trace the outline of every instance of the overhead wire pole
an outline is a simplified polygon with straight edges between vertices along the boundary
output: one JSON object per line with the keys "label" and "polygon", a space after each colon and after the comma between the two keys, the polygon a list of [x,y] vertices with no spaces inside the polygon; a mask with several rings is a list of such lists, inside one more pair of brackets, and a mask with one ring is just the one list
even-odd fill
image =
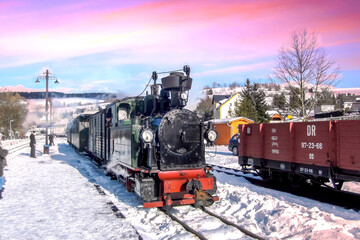
{"label": "overhead wire pole", "polygon": [[43,76],[38,76],[36,81],[34,82],[36,83],[40,83],[40,79],[45,79],[46,81],[46,88],[45,99],[46,97],[45,104],[46,123],[46,132],[44,150],[44,154],[49,154],[48,134],[49,123],[48,108],[48,100],[49,102],[48,95],[48,83],[49,79],[51,80],[55,80],[55,82],[53,83],[57,84],[59,83],[57,78],[53,76],[49,76],[52,74],[51,73],[48,68],[44,73],[43,71]]}

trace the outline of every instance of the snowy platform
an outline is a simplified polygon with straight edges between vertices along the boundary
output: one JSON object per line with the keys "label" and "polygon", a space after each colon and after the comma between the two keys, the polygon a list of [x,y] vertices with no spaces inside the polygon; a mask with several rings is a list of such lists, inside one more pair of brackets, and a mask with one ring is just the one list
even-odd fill
{"label": "snowy platform", "polygon": [[[108,200],[97,191],[90,179],[84,177],[76,167],[79,155],[70,149],[67,152],[63,145],[62,154],[56,146],[50,148],[50,155],[42,155],[40,150],[43,146],[38,143],[37,158],[30,158],[28,152],[21,153],[17,156],[8,158],[8,166],[5,171],[6,182],[3,197],[0,201],[0,239],[138,239],[137,233],[127,220],[118,218],[107,204]],[[74,165],[68,164],[74,161]]]}

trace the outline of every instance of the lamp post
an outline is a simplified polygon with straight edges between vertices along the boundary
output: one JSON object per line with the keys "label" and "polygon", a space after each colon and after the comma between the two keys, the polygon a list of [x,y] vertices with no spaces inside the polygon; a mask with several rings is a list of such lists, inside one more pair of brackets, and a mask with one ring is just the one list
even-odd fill
{"label": "lamp post", "polygon": [[15,120],[10,120],[9,123],[10,123],[9,134],[10,139],[12,139],[12,133],[11,135],[12,130],[11,123]]}
{"label": "lamp post", "polygon": [[46,81],[46,90],[45,99],[46,97],[45,104],[46,123],[46,132],[44,150],[44,154],[49,154],[48,135],[48,124],[49,126],[48,120],[49,122],[48,115],[48,83],[49,79],[51,80],[55,80],[54,83],[57,84],[59,83],[56,77],[52,76],[51,75],[50,77],[51,73],[48,68],[41,74],[43,74],[42,76],[38,76],[36,81],[34,82],[36,83],[40,83],[40,79],[45,79]]}

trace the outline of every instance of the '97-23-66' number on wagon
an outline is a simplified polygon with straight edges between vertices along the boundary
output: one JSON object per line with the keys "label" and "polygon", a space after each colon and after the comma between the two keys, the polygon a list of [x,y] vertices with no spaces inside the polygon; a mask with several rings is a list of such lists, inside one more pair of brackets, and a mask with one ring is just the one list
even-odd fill
{"label": "'97-23-66' number on wagon", "polygon": [[322,143],[306,142],[301,142],[301,148],[316,149],[321,149],[323,148],[323,144]]}

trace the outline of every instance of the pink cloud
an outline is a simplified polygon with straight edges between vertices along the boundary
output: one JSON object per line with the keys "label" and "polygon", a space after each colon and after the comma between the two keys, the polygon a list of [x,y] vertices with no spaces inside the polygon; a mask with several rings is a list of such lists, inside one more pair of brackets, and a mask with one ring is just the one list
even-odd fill
{"label": "pink cloud", "polygon": [[211,70],[205,72],[195,73],[194,76],[197,77],[211,76],[218,75],[222,75],[232,73],[236,73],[248,71],[252,71],[262,69],[267,69],[271,67],[273,63],[271,62],[262,62],[253,64],[246,65],[234,66],[223,68]]}
{"label": "pink cloud", "polygon": [[[0,87],[0,92],[45,92],[45,89],[40,89],[28,88],[22,85],[15,85],[17,86],[12,86]],[[73,91],[75,89],[67,88],[62,88],[57,87],[56,89],[50,88],[49,91],[63,92],[65,93]]]}
{"label": "pink cloud", "polygon": [[[270,1],[210,1],[206,0],[188,1],[174,0],[170,1],[156,1],[129,7],[116,4],[109,8],[96,10],[95,2],[90,2],[91,8],[84,3],[63,5],[57,8],[50,8],[49,14],[45,15],[45,10],[33,8],[18,12],[10,7],[0,7],[1,19],[5,19],[7,24],[0,25],[0,50],[3,54],[20,56],[22,62],[29,60],[43,61],[49,58],[49,51],[52,58],[64,58],[106,51],[125,50],[134,55],[139,53],[149,58],[175,53],[187,57],[191,54],[191,58],[201,62],[205,59],[218,60],[256,58],[275,55],[281,44],[287,40],[290,31],[297,27],[305,26],[320,33],[323,46],[336,46],[348,42],[359,42],[360,31],[358,27],[360,20],[358,11],[360,2],[356,1],[316,1],[304,0],[290,1],[286,0]],[[128,61],[133,61],[130,56]]]}

